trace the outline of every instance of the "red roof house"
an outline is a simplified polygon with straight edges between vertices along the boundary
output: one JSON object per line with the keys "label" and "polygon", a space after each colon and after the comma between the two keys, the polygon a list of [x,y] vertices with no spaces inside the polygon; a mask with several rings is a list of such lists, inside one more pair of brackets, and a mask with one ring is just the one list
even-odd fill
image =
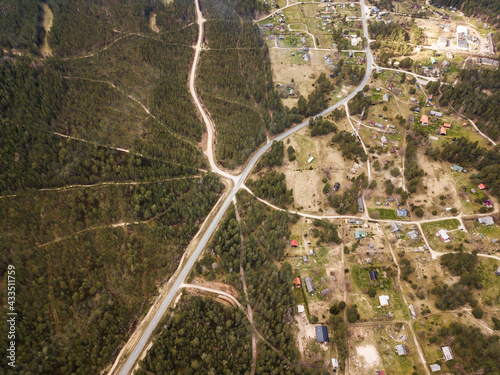
{"label": "red roof house", "polygon": [[451,127],[451,124],[449,123],[444,123],[443,126],[444,127],[448,129],[452,128]]}
{"label": "red roof house", "polygon": [[423,115],[420,120],[420,123],[423,125],[429,125],[429,120],[427,115]]}
{"label": "red roof house", "polygon": [[447,130],[444,126],[442,127],[441,127],[440,131],[440,135],[446,135]]}
{"label": "red roof house", "polygon": [[298,241],[296,240],[291,240],[291,247],[298,247]]}
{"label": "red roof house", "polygon": [[300,288],[301,286],[301,282],[300,277],[296,277],[293,282],[294,282],[294,284],[296,288]]}
{"label": "red roof house", "polygon": [[484,190],[485,189],[485,185],[481,183],[478,185],[478,187],[480,190]]}

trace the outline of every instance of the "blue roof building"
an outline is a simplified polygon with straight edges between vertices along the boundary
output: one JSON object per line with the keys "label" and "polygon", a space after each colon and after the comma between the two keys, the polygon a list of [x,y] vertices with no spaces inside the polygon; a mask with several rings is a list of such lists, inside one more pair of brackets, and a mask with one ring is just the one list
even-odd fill
{"label": "blue roof building", "polygon": [[320,343],[328,343],[329,341],[328,331],[326,326],[317,326],[316,328],[316,332],[317,342]]}

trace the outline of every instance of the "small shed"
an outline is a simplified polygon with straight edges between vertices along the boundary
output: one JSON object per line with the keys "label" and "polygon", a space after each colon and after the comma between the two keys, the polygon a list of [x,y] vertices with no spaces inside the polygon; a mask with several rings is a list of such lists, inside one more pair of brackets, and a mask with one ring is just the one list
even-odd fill
{"label": "small shed", "polygon": [[441,366],[438,364],[431,364],[430,366],[431,372],[437,372],[441,371]]}
{"label": "small shed", "polygon": [[308,260],[307,255],[303,255],[303,263],[308,263]]}
{"label": "small shed", "polygon": [[320,294],[323,296],[325,296],[331,294],[331,290],[328,288],[321,290]]}
{"label": "small shed", "polygon": [[390,101],[389,100],[389,96],[387,93],[383,95],[383,100],[386,102]]}
{"label": "small shed", "polygon": [[316,334],[317,342],[320,343],[327,343],[329,342],[328,331],[326,326],[317,326],[316,329]]}
{"label": "small shed", "polygon": [[370,281],[374,281],[378,279],[378,272],[374,270],[370,271],[369,270],[369,275]]}
{"label": "small shed", "polygon": [[298,314],[299,313],[303,313],[305,312],[305,308],[304,305],[297,305]]}
{"label": "small shed", "polygon": [[339,367],[338,359],[337,358],[333,358],[331,359],[332,367],[335,369]]}
{"label": "small shed", "polygon": [[462,172],[463,171],[463,167],[462,167],[458,165],[455,164],[451,166],[451,169],[458,172]]}

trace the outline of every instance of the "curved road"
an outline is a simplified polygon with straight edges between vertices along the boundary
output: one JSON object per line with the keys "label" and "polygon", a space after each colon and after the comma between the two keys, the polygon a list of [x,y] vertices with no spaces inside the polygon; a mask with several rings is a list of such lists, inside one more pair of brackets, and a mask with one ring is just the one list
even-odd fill
{"label": "curved road", "polygon": [[[187,277],[198,257],[208,242],[236,194],[243,185],[244,182],[257,162],[261,157],[271,146],[273,142],[269,142],[261,147],[253,156],[242,173],[238,176],[234,176],[220,170],[215,164],[212,156],[209,156],[210,164],[214,171],[234,181],[234,186],[219,210],[194,251],[184,266],[178,277],[148,326],[144,331],[139,341],[123,366],[120,371],[120,375],[129,375],[133,370],[137,361],[149,342],[155,329],[159,323]],[[334,110],[344,105],[356,95],[367,83],[371,74],[373,59],[368,42],[365,48],[367,59],[367,67],[365,76],[357,88],[349,95],[337,103],[323,111],[316,116],[324,116]],[[201,14],[199,4],[199,0],[195,0],[196,11],[199,27],[199,32],[195,55],[190,82],[190,90],[199,108],[202,108],[196,93],[194,86],[194,74],[199,56],[201,44],[203,37],[203,26],[204,20]],[[304,127],[308,126],[310,120],[307,120],[273,139],[277,141],[283,140]],[[364,36],[368,36],[368,32],[364,0],[360,0],[361,7]],[[207,125],[207,130],[209,133],[209,139],[208,146],[211,148],[212,129],[206,113],[202,110],[202,115]],[[207,149],[207,155],[212,154]]]}

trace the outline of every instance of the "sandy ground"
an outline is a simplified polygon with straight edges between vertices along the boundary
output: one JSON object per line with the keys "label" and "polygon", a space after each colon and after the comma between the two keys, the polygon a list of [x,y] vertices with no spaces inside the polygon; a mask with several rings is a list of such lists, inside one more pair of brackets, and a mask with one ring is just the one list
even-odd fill
{"label": "sandy ground", "polygon": [[351,327],[348,332],[350,344],[349,358],[350,370],[350,374],[358,375],[374,374],[376,369],[382,369],[382,362],[375,344],[375,340],[373,328],[369,327]]}
{"label": "sandy ground", "polygon": [[239,294],[238,292],[233,286],[218,282],[214,281],[210,282],[200,278],[195,278],[191,283],[191,284],[222,291],[223,292],[230,294],[237,299],[239,298]]}
{"label": "sandy ground", "polygon": [[48,34],[50,30],[53,23],[53,14],[48,4],[46,3],[40,3],[41,6],[43,10],[43,17],[42,26],[44,27],[45,31],[45,35],[44,39],[40,48],[41,53],[44,57],[52,55],[52,51],[48,43]]}
{"label": "sandy ground", "polygon": [[380,363],[380,358],[378,354],[377,349],[372,345],[367,345],[363,346],[360,346],[356,347],[356,353],[359,359],[360,359],[365,362],[368,366],[372,366]]}
{"label": "sandy ground", "polygon": [[150,28],[153,32],[158,33],[160,32],[160,30],[157,25],[156,22],[156,13],[152,13],[149,20],[149,24]]}
{"label": "sandy ground", "polygon": [[[324,57],[325,51],[309,50],[310,62],[302,64],[296,64],[292,63],[292,58],[291,53],[296,51],[293,49],[270,48],[270,55],[272,64],[273,78],[274,82],[284,84],[291,83],[292,78],[298,85],[297,91],[306,98],[313,90],[313,84],[322,72],[328,73],[328,67],[324,62]],[[298,96],[294,98],[283,99],[284,104],[290,108],[297,105]]]}
{"label": "sandy ground", "polygon": [[[425,190],[421,190],[420,194],[416,194],[412,200],[417,205],[423,204],[427,207],[426,214],[430,217],[432,216],[430,211],[434,210],[438,210],[438,215],[445,212],[446,207],[454,207],[460,210],[460,203],[453,179],[449,174],[453,171],[443,170],[449,167],[448,163],[440,163],[432,161],[432,160],[424,155],[421,149],[417,154],[417,162],[420,168],[423,168],[427,175],[424,175],[422,181],[424,186],[429,187]],[[445,206],[440,205],[441,200],[438,198],[442,195],[446,195]],[[444,216],[450,216],[448,214]]]}
{"label": "sandy ground", "polygon": [[305,357],[304,351],[306,346],[307,341],[315,338],[315,325],[308,323],[307,317],[305,312],[295,315],[296,325],[298,329],[298,333],[296,335],[297,339],[297,343],[302,361]]}
{"label": "sandy ground", "polygon": [[[287,155],[284,159],[284,165],[277,169],[285,174],[288,189],[293,189],[295,207],[301,207],[301,211],[308,212],[318,212],[321,207],[325,213],[334,214],[334,210],[329,207],[327,203],[327,198],[323,192],[324,183],[322,181],[323,177],[328,177],[328,182],[332,187],[335,182],[340,182],[341,186],[339,191],[335,194],[341,194],[352,184],[346,179],[346,175],[355,176],[366,170],[366,165],[360,166],[354,164],[354,162],[344,159],[341,152],[338,148],[330,146],[330,141],[333,134],[312,138],[309,137],[309,130],[305,128],[290,138],[290,143],[285,142],[285,149],[291,145],[295,150],[297,158],[295,161],[289,163]],[[307,160],[312,155],[315,159],[309,164]]]}

